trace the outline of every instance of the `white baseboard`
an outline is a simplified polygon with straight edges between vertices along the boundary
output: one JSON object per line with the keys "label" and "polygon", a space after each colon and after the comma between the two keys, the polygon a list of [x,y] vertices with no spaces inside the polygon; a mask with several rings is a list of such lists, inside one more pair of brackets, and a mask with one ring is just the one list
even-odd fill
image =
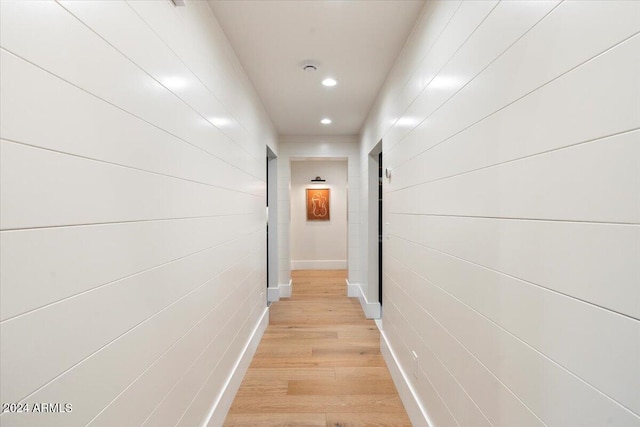
{"label": "white baseboard", "polygon": [[371,319],[379,319],[381,316],[381,307],[378,301],[374,302],[369,302],[360,284],[352,284],[347,281],[347,293],[348,297],[356,297],[358,298],[366,318]]}
{"label": "white baseboard", "polygon": [[278,287],[271,287],[267,288],[267,294],[268,302],[275,302],[282,298],[287,298],[291,297],[292,287],[292,282],[291,280],[286,284],[279,284]]}
{"label": "white baseboard", "polygon": [[275,302],[279,300],[280,298],[280,291],[279,287],[269,287],[267,290],[267,298],[268,302]]}
{"label": "white baseboard", "polygon": [[269,309],[266,307],[261,317],[254,329],[233,368],[223,388],[222,392],[217,400],[212,406],[206,419],[202,424],[203,427],[215,427],[223,425],[225,419],[241,383],[246,371],[250,364],[261,339],[269,323]]}
{"label": "white baseboard", "polygon": [[292,294],[292,280],[288,280],[290,281],[286,284],[283,284],[279,285],[280,291],[280,298],[290,298]]}
{"label": "white baseboard", "polygon": [[291,270],[347,270],[347,260],[291,260]]}
{"label": "white baseboard", "polygon": [[347,296],[350,297],[359,297],[360,293],[360,289],[358,284],[351,284],[348,279],[345,279],[347,286]]}
{"label": "white baseboard", "polygon": [[432,427],[433,425],[430,421],[425,409],[417,397],[417,393],[409,381],[405,371],[401,367],[391,346],[386,337],[384,331],[380,331],[381,335],[380,344],[381,351],[391,375],[411,422],[414,427],[424,426],[425,427]]}

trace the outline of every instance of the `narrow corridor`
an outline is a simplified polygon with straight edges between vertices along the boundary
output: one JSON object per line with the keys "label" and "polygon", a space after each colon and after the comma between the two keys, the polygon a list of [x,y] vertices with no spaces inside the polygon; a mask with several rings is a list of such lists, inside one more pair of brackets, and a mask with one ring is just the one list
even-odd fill
{"label": "narrow corridor", "polygon": [[235,399],[225,422],[225,426],[355,426],[366,425],[389,426],[411,426],[380,351],[380,334],[373,320],[366,320],[357,299],[346,298],[345,271],[310,271],[293,271],[293,293],[291,298],[272,304],[270,311],[270,322]]}

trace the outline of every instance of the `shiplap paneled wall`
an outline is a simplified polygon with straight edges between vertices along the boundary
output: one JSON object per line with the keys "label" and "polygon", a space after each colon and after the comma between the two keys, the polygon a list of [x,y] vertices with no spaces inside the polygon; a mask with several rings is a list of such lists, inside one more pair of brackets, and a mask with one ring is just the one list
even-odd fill
{"label": "shiplap paneled wall", "polygon": [[206,3],[195,1],[177,9],[170,1],[1,1],[1,312],[1,402],[56,402],[73,404],[71,414],[1,414],[0,424],[8,426],[197,426],[206,420],[253,331],[265,317],[265,143],[277,151],[276,135],[244,72]]}
{"label": "shiplap paneled wall", "polygon": [[363,129],[360,160],[363,166],[372,147],[383,139],[384,167],[391,169],[391,178],[384,180],[386,236],[384,243],[383,342],[393,353],[421,409],[406,396],[415,425],[519,427],[530,426],[568,427],[640,426],[640,56],[640,1],[432,1],[427,4]]}

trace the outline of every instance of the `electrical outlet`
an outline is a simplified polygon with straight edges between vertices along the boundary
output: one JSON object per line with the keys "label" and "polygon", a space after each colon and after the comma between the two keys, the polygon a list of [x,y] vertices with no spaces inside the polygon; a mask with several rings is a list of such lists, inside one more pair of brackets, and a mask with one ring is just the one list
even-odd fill
{"label": "electrical outlet", "polygon": [[418,354],[414,351],[412,350],[411,352],[413,360],[412,373],[412,375],[415,377],[413,378],[418,378],[418,370],[419,372],[418,363]]}

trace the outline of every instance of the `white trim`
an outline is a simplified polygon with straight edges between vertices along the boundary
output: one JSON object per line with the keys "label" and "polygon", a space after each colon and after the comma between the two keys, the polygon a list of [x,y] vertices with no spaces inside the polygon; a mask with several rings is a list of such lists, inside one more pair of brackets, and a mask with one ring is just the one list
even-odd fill
{"label": "white trim", "polygon": [[[379,176],[379,160],[378,156],[382,151],[382,141],[381,139],[363,160],[363,169],[366,164],[366,171],[361,178],[366,181],[366,190],[361,193],[366,219],[363,224],[366,227],[359,232],[366,234],[365,244],[361,247],[363,261],[362,277],[361,281],[368,283],[366,295],[373,300],[378,300],[379,296],[379,237]],[[383,181],[383,186],[389,183]]]}
{"label": "white trim", "polygon": [[287,298],[291,297],[292,287],[292,282],[291,280],[286,284],[280,284],[276,287],[269,287],[267,290],[267,296],[268,302],[274,302],[279,301],[280,298]]}
{"label": "white trim", "polygon": [[267,239],[268,263],[269,275],[268,286],[273,287],[277,286],[279,279],[279,257],[278,253],[279,249],[278,240],[279,232],[278,230],[280,226],[278,222],[279,216],[278,210],[279,206],[278,199],[281,192],[278,188],[278,159],[270,149],[267,149],[268,160],[267,163],[268,185],[268,195],[267,220],[268,228]]}
{"label": "white trim", "polygon": [[418,398],[416,392],[408,378],[405,372],[402,368],[384,332],[380,331],[381,340],[380,341],[380,348],[385,361],[411,422],[414,427],[424,426],[425,427],[433,427],[434,425],[431,421],[425,409]]}
{"label": "white trim", "polygon": [[358,297],[360,293],[359,287],[358,284],[354,284],[350,283],[348,279],[345,279],[345,280],[347,287],[347,296],[350,297]]}
{"label": "white trim", "polygon": [[291,260],[291,270],[347,270],[347,260]]}
{"label": "white trim", "polygon": [[265,308],[261,317],[257,323],[242,351],[232,369],[224,385],[220,394],[209,410],[208,415],[200,426],[207,427],[219,426],[222,425],[226,417],[244,376],[246,371],[249,366],[261,339],[269,323],[269,309]]}
{"label": "white trim", "polygon": [[347,295],[350,297],[356,297],[358,298],[366,318],[371,319],[377,319],[381,318],[381,307],[379,302],[369,302],[360,284],[352,284],[347,281]]}
{"label": "white trim", "polygon": [[279,285],[280,291],[280,298],[290,298],[292,294],[292,280],[289,280],[288,284],[281,284]]}
{"label": "white trim", "polygon": [[267,298],[268,302],[274,302],[279,301],[280,297],[280,290],[279,286],[277,287],[269,287],[267,290]]}

